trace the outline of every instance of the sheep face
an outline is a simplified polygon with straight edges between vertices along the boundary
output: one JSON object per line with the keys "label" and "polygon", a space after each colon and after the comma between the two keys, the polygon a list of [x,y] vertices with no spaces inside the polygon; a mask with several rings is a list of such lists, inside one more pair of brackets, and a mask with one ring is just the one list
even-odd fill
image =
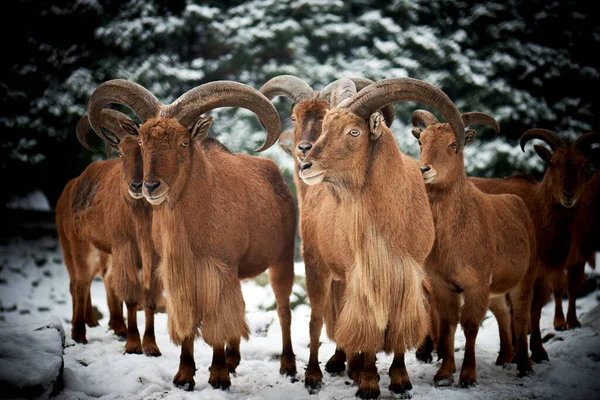
{"label": "sheep face", "polygon": [[296,158],[298,162],[302,162],[308,153],[322,133],[322,127],[323,119],[329,106],[325,102],[316,100],[309,100],[301,102],[294,107],[291,117],[293,122],[294,142],[292,149],[293,152],[292,156]]}
{"label": "sheep face", "polygon": [[161,119],[157,118],[149,120],[139,128],[138,142],[140,147],[143,161],[143,196],[153,205],[158,205],[165,201],[172,185],[183,176],[191,159],[191,143],[192,139],[190,131],[173,119]]}
{"label": "sheep face", "polygon": [[140,199],[144,197],[142,192],[143,174],[143,165],[140,147],[136,137],[127,135],[120,142],[117,148],[119,156],[122,158],[122,167],[121,171],[122,181],[125,186],[127,191],[132,198],[136,199]]}
{"label": "sheep face", "polygon": [[534,149],[547,165],[547,168],[544,179],[548,184],[557,203],[567,208],[573,207],[580,198],[585,182],[585,172],[587,164],[585,156],[578,151],[572,148],[561,148],[552,153],[547,149],[540,145],[535,145]]}
{"label": "sheep face", "polygon": [[344,186],[360,186],[363,182],[369,156],[369,148],[375,143],[369,140],[370,135],[369,128],[365,120],[358,116],[345,110],[334,109],[326,114],[322,126],[322,133],[300,166],[300,176],[306,184],[311,185],[317,184],[323,181]]}
{"label": "sheep face", "polygon": [[[432,125],[416,136],[419,142],[420,148],[420,169],[426,184],[449,182],[453,180],[458,176],[463,173],[464,167],[461,162],[463,158],[463,154],[456,154],[457,143],[453,133],[447,123]],[[474,131],[467,131],[466,138],[466,145],[470,142],[474,136]]]}

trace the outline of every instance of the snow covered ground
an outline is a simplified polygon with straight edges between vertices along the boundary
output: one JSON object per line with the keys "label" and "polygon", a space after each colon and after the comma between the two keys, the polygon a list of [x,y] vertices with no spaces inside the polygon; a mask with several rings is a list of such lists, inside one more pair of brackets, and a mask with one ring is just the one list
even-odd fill
{"label": "snow covered ground", "polygon": [[[123,354],[124,344],[107,329],[108,313],[103,283],[99,278],[92,285],[92,302],[103,315],[99,327],[87,329],[88,345],[76,344],[70,337],[71,300],[69,292],[69,280],[57,239],[48,237],[38,240],[15,239],[0,247],[0,326],[22,325],[47,322],[55,315],[62,321],[67,338],[64,353],[64,388],[57,398],[65,399],[272,399],[352,399],[356,390],[346,376],[333,376],[324,372],[324,388],[316,395],[310,396],[304,387],[303,376],[309,353],[308,325],[310,309],[306,302],[303,280],[304,270],[302,262],[296,265],[297,283],[294,288],[293,301],[297,305],[293,311],[292,336],[299,374],[296,380],[280,376],[277,356],[281,349],[281,337],[277,314],[272,309],[274,297],[265,277],[243,283],[248,319],[252,332],[251,338],[241,345],[242,360],[228,392],[213,389],[207,382],[212,353],[210,348],[199,339],[195,345],[196,385],[192,393],[174,387],[171,382],[178,367],[180,349],[170,342],[166,326],[166,314],[157,314],[156,323],[157,342],[163,354],[160,358]],[[413,386],[412,399],[512,399],[535,398],[585,399],[600,398],[600,314],[597,307],[594,311],[594,325],[567,332],[559,332],[545,344],[551,361],[535,367],[535,376],[517,379],[516,364],[503,368],[494,365],[499,345],[496,320],[488,314],[482,325],[477,341],[478,386],[469,389],[433,387],[432,379],[440,363],[424,364],[417,361],[413,351],[407,354],[407,367]],[[386,374],[393,357],[381,353],[378,358],[382,399],[393,397],[388,389],[389,378]],[[600,291],[596,290],[578,301],[578,314],[581,319],[600,302]],[[544,307],[541,324],[543,336],[552,332],[553,304]],[[335,347],[323,330],[320,357],[322,367],[333,352]],[[465,339],[459,328],[457,332],[457,364],[461,365]],[[143,329],[144,315],[141,310],[138,314],[138,326]],[[587,266],[587,273],[598,274]]]}

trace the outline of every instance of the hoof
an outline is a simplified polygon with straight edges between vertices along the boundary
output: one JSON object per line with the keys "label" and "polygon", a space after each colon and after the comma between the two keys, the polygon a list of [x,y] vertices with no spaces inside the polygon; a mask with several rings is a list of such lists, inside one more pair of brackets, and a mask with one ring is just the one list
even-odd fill
{"label": "hoof", "polygon": [[184,390],[188,391],[192,391],[193,390],[195,385],[195,381],[193,379],[189,380],[179,380],[177,374],[173,381],[173,384],[177,387]]}
{"label": "hoof", "polygon": [[549,359],[548,355],[546,351],[540,351],[538,352],[532,352],[531,356],[531,360],[535,363],[539,364],[545,361],[549,361]]}
{"label": "hoof", "polygon": [[432,353],[426,352],[416,352],[416,355],[415,353],[417,360],[418,360],[424,363],[432,363],[433,359]]}
{"label": "hoof", "polygon": [[124,353],[127,354],[143,354],[143,351],[141,343],[127,343],[125,347],[125,349]]}
{"label": "hoof", "polygon": [[459,382],[459,386],[462,388],[469,388],[473,387],[477,385],[477,381],[473,379],[469,378],[461,378]]}
{"label": "hoof", "polygon": [[448,387],[453,385],[454,384],[454,380],[453,376],[448,376],[450,377],[435,377],[434,380],[434,386],[439,387]]}
{"label": "hoof", "polygon": [[315,377],[311,376],[306,376],[305,381],[305,386],[309,393],[310,394],[315,394],[319,392],[322,387],[323,383],[322,382],[322,378]]}
{"label": "hoof", "polygon": [[88,342],[85,336],[77,335],[72,335],[72,339],[76,342],[82,344],[87,344]]}
{"label": "hoof", "polygon": [[389,386],[389,390],[396,395],[402,396],[398,398],[407,399],[408,399],[412,397],[411,393],[408,391],[412,390],[412,384],[409,382],[407,382],[403,384],[401,383],[391,383]]}
{"label": "hoof", "polygon": [[291,377],[295,377],[297,374],[295,355],[282,355],[280,363],[280,374]]}
{"label": "hoof", "polygon": [[162,354],[156,345],[154,346],[144,346],[143,348],[143,352],[146,356],[151,357],[158,357],[162,355]]}
{"label": "hoof", "polygon": [[218,379],[212,380],[214,381],[209,380],[209,384],[215,389],[218,389],[226,391],[230,388],[231,384],[231,380]]}
{"label": "hoof", "polygon": [[341,374],[346,370],[346,366],[345,362],[331,361],[332,362],[327,362],[325,369],[329,374]]}
{"label": "hoof", "polygon": [[568,325],[568,329],[572,329],[581,328],[581,323],[576,319],[573,321],[569,321],[567,325]]}
{"label": "hoof", "polygon": [[359,388],[355,395],[357,397],[363,399],[376,399],[378,398],[380,394],[380,390],[378,386],[376,387]]}

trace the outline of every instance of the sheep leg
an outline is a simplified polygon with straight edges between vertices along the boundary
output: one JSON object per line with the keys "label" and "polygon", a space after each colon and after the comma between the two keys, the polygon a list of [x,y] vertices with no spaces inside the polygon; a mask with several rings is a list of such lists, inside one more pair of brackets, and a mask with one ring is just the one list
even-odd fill
{"label": "sheep leg", "polygon": [[557,271],[552,271],[550,275],[550,286],[552,290],[554,297],[555,306],[554,323],[554,329],[558,331],[563,331],[568,329],[567,323],[564,316],[562,303],[565,292],[566,280],[565,274],[563,270]]}
{"label": "sheep leg", "polygon": [[210,373],[208,382],[213,388],[218,389],[227,390],[231,385],[231,381],[229,376],[229,372],[226,360],[225,346],[221,345],[222,346],[213,346],[213,356],[211,365],[209,368]]}
{"label": "sheep leg", "polygon": [[424,341],[419,347],[416,351],[416,358],[420,361],[426,363],[431,363],[433,360],[432,352],[436,349],[439,338],[439,325],[437,313],[435,308],[433,304],[430,304],[429,310],[430,318],[430,328],[429,332]]}
{"label": "sheep leg", "polygon": [[364,353],[353,353],[348,356],[347,373],[348,377],[353,378],[354,383],[358,385],[360,381],[361,374],[363,370],[364,366]]}
{"label": "sheep leg", "polygon": [[232,339],[227,343],[226,348],[226,362],[229,373],[235,373],[236,369],[239,364],[241,359],[240,348],[240,338]]}
{"label": "sheep leg", "polygon": [[514,340],[517,366],[519,378],[521,377],[533,374],[533,369],[531,361],[529,357],[527,345],[527,334],[529,326],[529,316],[528,312],[531,308],[533,293],[530,282],[533,280],[527,275],[517,288],[513,289],[509,294],[511,300],[512,310],[512,325],[514,328],[515,339]]}
{"label": "sheep leg", "polygon": [[94,314],[93,309],[91,297],[91,290],[88,294],[86,305],[85,319],[86,325],[90,327],[94,327],[99,326],[99,323],[97,319]]}
{"label": "sheep leg", "polygon": [[155,279],[151,279],[150,289],[144,289],[144,301],[145,323],[145,328],[142,345],[144,354],[148,356],[152,356],[154,357],[161,356],[161,353],[156,342],[154,326],[154,319],[158,300],[162,295],[162,285]]}
{"label": "sheep leg", "polygon": [[284,258],[274,265],[269,268],[269,273],[271,285],[275,295],[277,306],[277,311],[279,318],[282,335],[282,350],[280,362],[280,374],[282,374],[293,377],[297,374],[295,355],[293,351],[291,336],[291,315],[290,298],[294,282],[293,253],[292,249]]}
{"label": "sheep leg", "polygon": [[477,383],[476,370],[475,345],[478,332],[479,326],[484,317],[489,306],[489,294],[488,290],[484,290],[480,287],[465,289],[464,294],[464,304],[461,313],[461,324],[466,338],[466,342],[463,363],[461,369],[459,384],[462,387],[469,387]]}
{"label": "sheep leg", "polygon": [[119,299],[109,281],[105,278],[105,288],[107,299],[107,303],[109,310],[110,318],[108,324],[109,328],[113,330],[114,334],[121,338],[125,339],[127,334],[127,329],[123,315],[122,299]]}
{"label": "sheep leg", "polygon": [[581,324],[577,318],[576,309],[576,301],[578,293],[584,280],[585,272],[584,274],[585,262],[581,262],[572,266],[567,270],[568,278],[568,300],[567,323],[569,329],[581,327]]}
{"label": "sheep leg", "polygon": [[502,365],[511,363],[514,357],[514,352],[511,323],[511,314],[505,296],[499,296],[491,299],[489,308],[495,316],[498,323],[500,342],[500,349],[498,357],[494,365]]}
{"label": "sheep leg", "polygon": [[533,298],[530,315],[530,325],[531,331],[530,340],[531,360],[536,363],[540,363],[549,360],[548,355],[543,346],[540,327],[541,310],[548,300],[549,296],[548,282],[543,276],[535,281]]}
{"label": "sheep leg", "polygon": [[142,354],[143,350],[140,335],[137,326],[137,319],[138,301],[126,301],[127,313],[127,335],[125,347],[125,354]]}
{"label": "sheep leg", "polygon": [[72,256],[72,260],[74,268],[74,279],[71,279],[70,286],[70,290],[73,302],[72,337],[76,342],[87,344],[86,333],[86,314],[88,310],[88,302],[91,296],[90,289],[94,274],[93,268],[90,264],[94,249],[92,248],[91,244],[78,241],[73,248],[78,250]]}
{"label": "sheep leg", "polygon": [[376,358],[374,352],[363,352],[364,362],[364,366],[360,375],[359,387],[355,395],[360,398],[365,399],[374,399],[378,398],[380,394],[379,381],[380,378],[376,366]]}
{"label": "sheep leg", "polygon": [[405,356],[403,352],[395,352],[393,361],[389,369],[390,382],[389,389],[392,392],[396,394],[405,395],[406,398],[410,398],[410,394],[405,392],[412,390],[412,385],[406,369],[405,362]]}
{"label": "sheep leg", "polygon": [[445,291],[443,298],[436,295],[434,301],[439,320],[439,339],[438,354],[443,360],[441,365],[434,377],[434,382],[435,386],[450,386],[454,383],[453,375],[456,369],[454,354],[454,341],[456,328],[458,323],[459,305],[460,296],[455,292]]}
{"label": "sheep leg", "polygon": [[346,354],[343,349],[337,346],[335,352],[327,362],[325,368],[326,371],[331,374],[338,374],[344,372],[346,369],[346,358],[347,360]]}
{"label": "sheep leg", "polygon": [[305,251],[304,256],[306,272],[306,283],[307,293],[311,306],[311,316],[309,324],[310,346],[310,353],[305,375],[305,386],[311,394],[315,394],[321,388],[323,375],[319,365],[318,355],[319,355],[320,338],[323,326],[323,318],[331,284],[331,277],[322,275],[318,266],[312,261],[310,256]]}
{"label": "sheep leg", "polygon": [[173,380],[174,385],[182,388],[185,390],[192,391],[195,385],[194,376],[196,371],[194,357],[194,337],[188,337],[183,340],[181,349],[179,369]]}

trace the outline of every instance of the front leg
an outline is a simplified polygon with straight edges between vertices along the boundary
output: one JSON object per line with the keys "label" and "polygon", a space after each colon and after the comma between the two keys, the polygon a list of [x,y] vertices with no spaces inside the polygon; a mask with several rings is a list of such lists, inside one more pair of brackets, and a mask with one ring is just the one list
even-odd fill
{"label": "front leg", "polygon": [[194,337],[188,337],[183,340],[180,358],[180,362],[178,371],[173,380],[174,385],[188,391],[192,391],[195,385],[194,376],[196,371],[194,357]]}
{"label": "front leg", "polygon": [[409,391],[413,388],[405,366],[405,356],[403,352],[394,352],[394,358],[389,370],[390,380],[389,390],[395,394],[399,395],[403,398],[411,398]]}
{"label": "front leg", "polygon": [[464,304],[461,313],[461,324],[466,338],[466,342],[463,363],[461,369],[459,384],[462,387],[469,387],[477,383],[475,349],[475,344],[478,332],[479,326],[485,315],[488,308],[489,300],[489,292],[486,286],[479,286],[464,290]]}
{"label": "front leg", "polygon": [[576,313],[576,303],[577,295],[584,281],[585,273],[585,262],[581,262],[572,266],[567,271],[568,289],[568,301],[567,324],[568,328],[571,329],[581,327],[581,324],[578,319]]}
{"label": "front leg", "polygon": [[445,289],[444,292],[437,293],[434,297],[434,302],[439,320],[439,333],[438,356],[443,360],[441,365],[434,377],[434,382],[435,386],[451,386],[454,382],[453,374],[456,370],[454,351],[454,341],[456,328],[458,323],[459,305],[459,294]]}
{"label": "front leg", "polygon": [[229,376],[229,372],[226,360],[225,346],[213,346],[213,357],[211,366],[209,367],[210,375],[208,381],[213,388],[227,390],[231,385],[231,381]]}
{"label": "front leg", "polygon": [[363,352],[364,360],[364,366],[360,375],[359,387],[355,395],[362,399],[374,399],[378,398],[380,394],[379,381],[380,378],[376,366],[376,360],[375,353],[371,352]]}
{"label": "front leg", "polygon": [[311,394],[317,393],[320,389],[322,384],[323,375],[319,365],[318,357],[320,342],[320,338],[323,326],[323,319],[327,298],[328,300],[331,281],[331,276],[321,274],[318,266],[305,254],[306,281],[307,291],[311,307],[311,316],[309,325],[310,343],[310,351],[309,360],[305,375],[305,386]]}

